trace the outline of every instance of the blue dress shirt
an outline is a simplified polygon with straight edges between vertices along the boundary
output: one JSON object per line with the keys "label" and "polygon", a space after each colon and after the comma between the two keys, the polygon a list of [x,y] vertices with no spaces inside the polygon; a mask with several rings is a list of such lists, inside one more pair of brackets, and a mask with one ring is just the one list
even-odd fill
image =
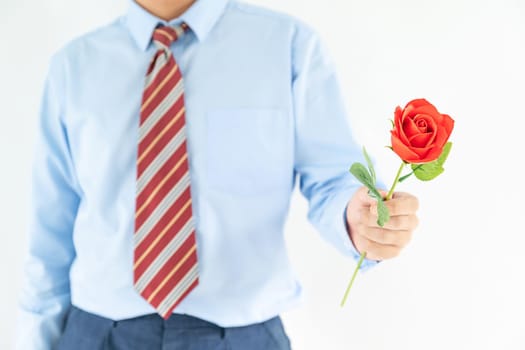
{"label": "blue dress shirt", "polygon": [[[323,237],[344,254],[357,259],[358,255],[348,236],[344,214],[347,203],[359,185],[348,170],[352,162],[362,160],[361,149],[353,140],[333,62],[315,31],[295,17],[233,0],[197,0],[184,14],[169,22],[158,19],[131,0],[128,13],[107,25],[73,40],[53,55],[45,85],[34,157],[28,257],[25,267],[25,280],[20,299],[18,348],[49,350],[61,334],[65,315],[71,303],[90,312],[113,319],[122,319],[153,313],[154,309],[133,289],[133,245],[138,121],[145,73],[155,48],[150,39],[156,25],[187,23],[191,30],[170,47],[183,74],[190,173],[200,269],[200,284],[173,312],[189,314],[225,326],[239,326],[266,320],[296,305],[301,298],[301,287],[292,270],[287,255],[283,230],[297,174],[301,192],[309,202],[308,219]],[[364,268],[376,263],[367,259]]]}

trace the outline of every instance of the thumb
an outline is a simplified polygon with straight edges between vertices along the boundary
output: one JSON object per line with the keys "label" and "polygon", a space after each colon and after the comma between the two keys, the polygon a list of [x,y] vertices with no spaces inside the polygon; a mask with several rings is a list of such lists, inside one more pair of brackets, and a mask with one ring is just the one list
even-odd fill
{"label": "thumb", "polygon": [[[371,196],[367,187],[363,186],[356,191],[354,198],[359,206],[365,207],[369,207],[375,205],[377,205],[377,199]],[[384,200],[385,196],[386,198],[387,193],[385,190],[378,189],[378,191]]]}

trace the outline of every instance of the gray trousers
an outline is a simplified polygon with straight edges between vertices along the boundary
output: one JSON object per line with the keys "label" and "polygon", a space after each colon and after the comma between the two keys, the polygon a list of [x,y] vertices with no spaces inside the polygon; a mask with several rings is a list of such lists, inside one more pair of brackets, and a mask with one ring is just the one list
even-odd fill
{"label": "gray trousers", "polygon": [[286,334],[281,320],[278,316],[264,322],[242,327],[223,328],[201,319],[186,315],[173,314],[167,321],[154,314],[119,321],[115,321],[92,314],[72,306],[68,314],[63,335],[60,339],[56,349],[60,350],[180,350],[291,350],[290,342]]}

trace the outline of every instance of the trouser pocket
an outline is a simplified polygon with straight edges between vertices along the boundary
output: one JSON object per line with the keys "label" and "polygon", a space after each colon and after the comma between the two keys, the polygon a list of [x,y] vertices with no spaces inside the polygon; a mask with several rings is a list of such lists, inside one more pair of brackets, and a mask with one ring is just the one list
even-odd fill
{"label": "trouser pocket", "polygon": [[107,339],[113,326],[113,321],[111,320],[87,313],[73,306],[72,306],[66,319],[64,330],[57,344],[56,350],[106,350]]}

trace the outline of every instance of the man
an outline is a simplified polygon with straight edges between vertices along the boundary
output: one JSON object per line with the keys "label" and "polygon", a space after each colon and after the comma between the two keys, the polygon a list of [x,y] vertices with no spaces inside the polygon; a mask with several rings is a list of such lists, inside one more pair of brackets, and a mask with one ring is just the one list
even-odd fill
{"label": "man", "polygon": [[26,267],[26,281],[21,298],[18,345],[20,349],[289,349],[291,345],[278,315],[297,304],[302,292],[288,261],[282,232],[297,174],[301,192],[309,201],[308,218],[324,238],[343,253],[356,259],[361,251],[367,252],[364,268],[397,255],[408,242],[417,223],[417,199],[410,194],[398,193],[387,204],[393,217],[383,229],[377,226],[374,202],[348,172],[349,165],[360,157],[360,148],[352,140],[333,64],[317,34],[307,25],[290,16],[232,0],[138,0],[129,4],[129,12],[113,23],[72,41],[53,56],[46,81],[35,153],[29,255]]}

